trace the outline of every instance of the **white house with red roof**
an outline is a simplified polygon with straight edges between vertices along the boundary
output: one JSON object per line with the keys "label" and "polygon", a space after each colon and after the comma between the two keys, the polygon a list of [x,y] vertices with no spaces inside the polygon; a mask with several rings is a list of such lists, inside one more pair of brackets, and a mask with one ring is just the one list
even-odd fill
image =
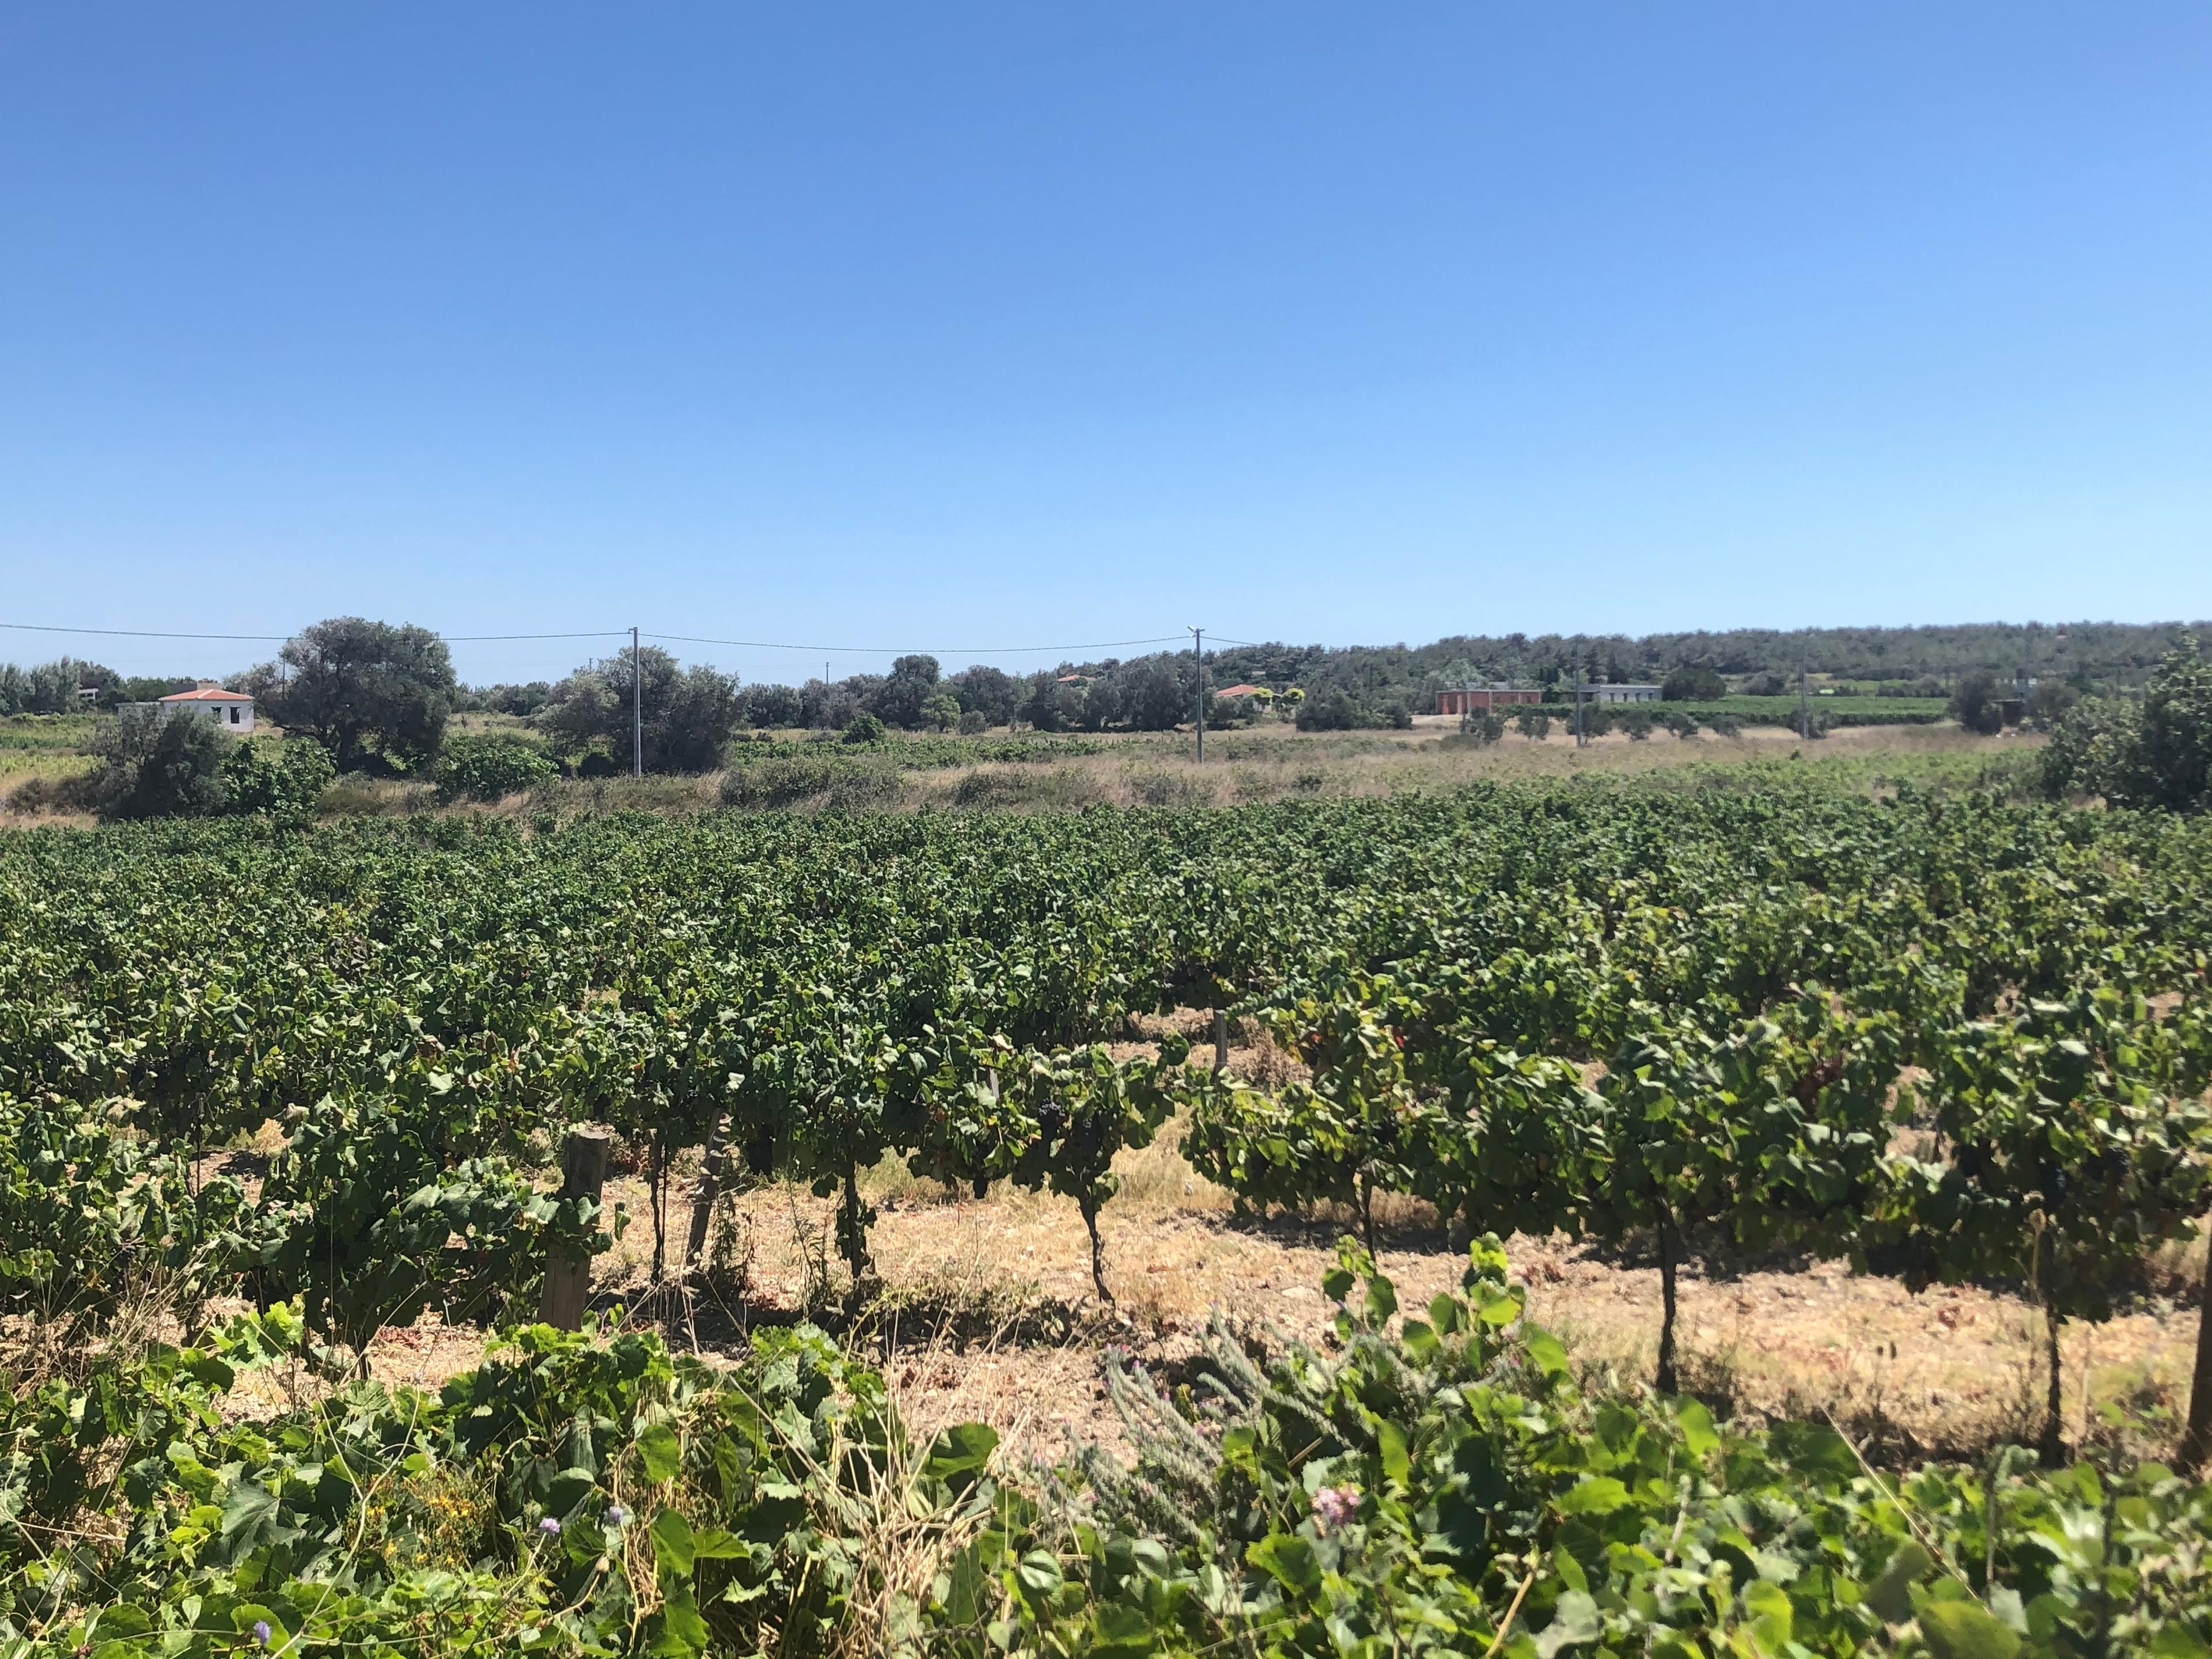
{"label": "white house with red roof", "polygon": [[227,690],[213,681],[204,681],[193,690],[171,694],[150,703],[126,705],[136,709],[157,712],[161,719],[184,715],[209,719],[225,731],[241,735],[252,733],[255,725],[255,704],[252,696]]}

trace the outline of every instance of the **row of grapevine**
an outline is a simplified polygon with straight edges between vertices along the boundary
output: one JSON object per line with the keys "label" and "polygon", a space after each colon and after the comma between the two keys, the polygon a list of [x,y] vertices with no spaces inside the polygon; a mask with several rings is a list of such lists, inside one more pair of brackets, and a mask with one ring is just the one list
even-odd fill
{"label": "row of grapevine", "polygon": [[[268,1293],[392,1261],[392,1285],[333,1330],[446,1282],[465,1310],[516,1293],[491,1236],[532,1225],[522,1177],[575,1121],[605,1121],[640,1146],[659,1189],[679,1151],[714,1142],[840,1197],[839,1243],[857,1281],[868,1271],[859,1171],[888,1154],[949,1182],[1012,1180],[1073,1194],[1096,1236],[1113,1157],[1188,1103],[1194,1156],[1252,1202],[1359,1201],[1379,1187],[1418,1193],[1479,1228],[1651,1229],[1671,1262],[1686,1217],[1750,1243],[1851,1249],[1922,1274],[2011,1273],[2004,1229],[2054,1225],[2063,1200],[2018,1176],[2015,1152],[2042,1133],[2041,1164],[2083,1190],[2141,1192],[2139,1243],[2172,1236],[2197,1202],[2190,1085],[2191,1048],[2208,945],[2202,824],[1912,793],[1878,803],[1766,780],[1761,791],[1481,787],[1445,798],[1304,803],[1200,812],[588,819],[526,836],[501,820],[357,823],[296,832],[225,823],[13,835],[0,842],[0,1093],[46,1118],[119,1117],[158,1154],[218,1145],[274,1117],[289,1130],[257,1213],[231,1228]],[[1115,1062],[1101,1047],[1135,1013],[1191,1006],[1253,1012],[1304,1062],[1309,1079],[1269,1093],[1162,1060]],[[2047,1096],[2017,1082],[2021,1053],[2073,1053],[2111,1054],[2090,1096]],[[2167,1171],[2106,1143],[2136,1133],[2142,1090],[2170,1103]],[[2060,1303],[2110,1274],[2056,1245],[2025,1271]],[[1904,1124],[1888,1095],[1910,1066],[1925,1074]],[[2138,1015],[2142,999],[2179,995],[2183,1018]],[[2113,1021],[2091,1042],[2035,1023]],[[1989,1208],[1996,1170],[2020,1190]],[[439,1206],[458,1224],[430,1249]]]}

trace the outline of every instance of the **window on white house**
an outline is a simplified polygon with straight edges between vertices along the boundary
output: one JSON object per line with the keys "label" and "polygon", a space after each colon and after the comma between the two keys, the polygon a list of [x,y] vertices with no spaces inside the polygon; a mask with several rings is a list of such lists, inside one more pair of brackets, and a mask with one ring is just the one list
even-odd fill
{"label": "window on white house", "polygon": [[229,714],[229,722],[234,725],[240,723],[240,709],[234,705],[230,708]]}

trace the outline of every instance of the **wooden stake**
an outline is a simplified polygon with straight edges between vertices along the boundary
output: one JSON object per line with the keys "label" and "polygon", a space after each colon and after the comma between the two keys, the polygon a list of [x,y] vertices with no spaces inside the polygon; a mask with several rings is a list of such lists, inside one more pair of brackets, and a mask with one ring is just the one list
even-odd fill
{"label": "wooden stake", "polygon": [[717,1114],[711,1126],[705,1147],[702,1176],[694,1196],[684,1266],[687,1274],[697,1260],[705,1243],[727,1152],[725,1138],[727,1114]]}
{"label": "wooden stake", "polygon": [[2183,1468],[2195,1472],[2212,1459],[2212,1263],[2208,1263],[2205,1282],[2200,1295],[2200,1324],[2186,1430],[2181,1445],[2179,1460]]}
{"label": "wooden stake", "polygon": [[[549,1252],[540,1308],[540,1320],[562,1330],[579,1329],[590,1295],[590,1259],[556,1243]],[[596,1203],[601,1200],[612,1139],[609,1130],[590,1126],[572,1129],[564,1148],[562,1198],[564,1202],[589,1198]]]}

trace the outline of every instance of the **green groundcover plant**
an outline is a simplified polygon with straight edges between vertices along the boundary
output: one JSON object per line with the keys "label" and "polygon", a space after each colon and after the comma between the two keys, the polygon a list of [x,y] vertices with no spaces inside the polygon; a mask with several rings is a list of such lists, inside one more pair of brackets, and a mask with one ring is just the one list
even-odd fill
{"label": "green groundcover plant", "polygon": [[246,1653],[546,1654],[1257,1655],[1705,1656],[2203,1654],[2212,1651],[2212,1492],[2154,1464],[2034,1472],[2025,1456],[1884,1475],[1826,1424],[1738,1428],[1693,1400],[1588,1389],[1555,1337],[1530,1323],[1494,1236],[1474,1243],[1461,1289],[1411,1310],[1348,1238],[1324,1285],[1338,1311],[1324,1344],[1255,1354],[1218,1318],[1188,1379],[1170,1386],[1118,1354],[1107,1368],[1131,1455],[1083,1446],[1057,1467],[1013,1468],[981,1424],[910,1437],[878,1374],[811,1328],[763,1331],[738,1365],[720,1370],[635,1331],[518,1329],[435,1395],[359,1381],[258,1421],[225,1407],[248,1371],[288,1376],[307,1333],[288,1306],[234,1318],[189,1347],[155,1347],[82,1385],[53,1377],[12,1390],[0,1413],[0,1652],[9,1659]]}

